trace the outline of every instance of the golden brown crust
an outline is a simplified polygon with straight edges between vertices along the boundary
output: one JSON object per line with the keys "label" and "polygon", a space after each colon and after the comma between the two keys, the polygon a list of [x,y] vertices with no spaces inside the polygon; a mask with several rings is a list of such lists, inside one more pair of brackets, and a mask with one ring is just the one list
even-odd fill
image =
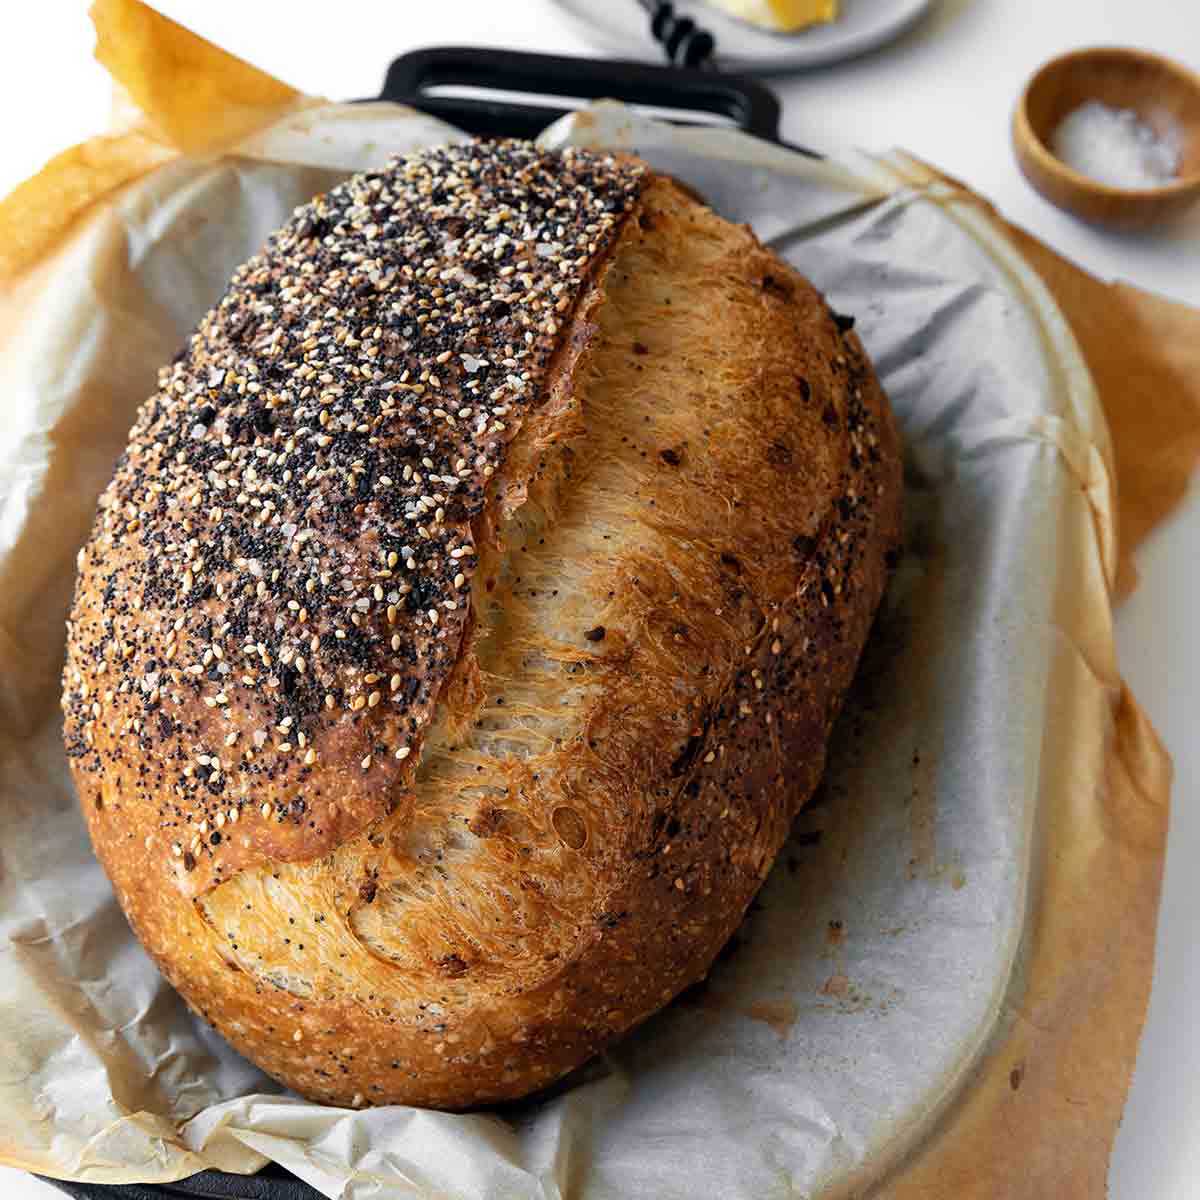
{"label": "golden brown crust", "polygon": [[[858,342],[807,283],[740,229],[721,221],[667,180],[651,178],[610,252],[595,252],[573,285],[573,316],[544,362],[537,402],[526,411],[467,530],[476,560],[470,608],[412,771],[372,818],[295,861],[245,862],[196,899],[178,890],[125,802],[120,771],[75,772],[94,842],[134,928],[182,995],[242,1052],[302,1093],[330,1102],[404,1102],[456,1108],[522,1095],[568,1071],[703,975],[742,915],[823,767],[826,740],[867,633],[899,535],[899,447],[889,408]],[[77,624],[69,668],[95,686]],[[104,611],[85,560],[81,603]],[[113,551],[92,543],[101,564]]]}

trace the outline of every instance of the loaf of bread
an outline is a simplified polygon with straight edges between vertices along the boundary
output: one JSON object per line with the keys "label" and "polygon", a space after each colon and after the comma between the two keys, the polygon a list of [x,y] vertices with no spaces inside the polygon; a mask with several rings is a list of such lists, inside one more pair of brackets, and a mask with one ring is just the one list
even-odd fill
{"label": "loaf of bread", "polygon": [[241,268],[142,408],[81,555],[64,678],[65,742],[93,843],[134,931],[183,998],[240,1052],[301,1094],[330,1104],[406,1103],[455,1109],[525,1095],[577,1066],[702,977],[739,922],[821,772],[828,735],[860,655],[899,539],[900,455],[890,410],[856,336],[809,284],[755,239],[637,160],[509,142],[467,142],[405,156],[315,198]]}

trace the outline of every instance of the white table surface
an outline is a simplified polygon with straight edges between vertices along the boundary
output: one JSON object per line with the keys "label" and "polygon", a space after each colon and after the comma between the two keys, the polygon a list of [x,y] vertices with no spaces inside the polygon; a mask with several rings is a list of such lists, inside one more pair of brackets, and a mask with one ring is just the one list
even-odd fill
{"label": "white table surface", "polygon": [[[1019,174],[1010,149],[1007,124],[1019,89],[1040,62],[1068,48],[1100,44],[1134,45],[1166,53],[1200,70],[1200,10],[1189,0],[939,0],[929,18],[899,42],[859,60],[772,82],[784,103],[784,137],[818,148],[851,144],[873,149],[902,145],[969,183],[1013,219],[1102,278],[1116,278],[1200,306],[1200,210],[1168,231],[1134,236],[1101,232],[1081,225],[1041,200]],[[1200,579],[1200,502],[1194,490],[1180,512],[1153,536],[1138,558],[1144,582],[1118,617],[1118,646],[1123,672],[1175,757],[1177,774],[1152,999],[1134,1082],[1109,1175],[1112,1200],[1193,1200],[1200,1195],[1200,868],[1200,815],[1193,803],[1200,781],[1200,741],[1193,732],[1200,682],[1200,632],[1193,618]],[[319,7],[309,1],[157,0],[157,8],[310,93],[349,98],[375,93],[391,56],[432,44],[476,44],[581,54],[590,49],[549,0],[345,0]],[[20,7],[0,44],[1,194],[56,152],[104,126],[108,103],[108,80],[91,59],[92,32],[81,2],[45,0]],[[16,1172],[0,1167],[0,1194],[8,1200],[46,1200],[61,1193]]]}

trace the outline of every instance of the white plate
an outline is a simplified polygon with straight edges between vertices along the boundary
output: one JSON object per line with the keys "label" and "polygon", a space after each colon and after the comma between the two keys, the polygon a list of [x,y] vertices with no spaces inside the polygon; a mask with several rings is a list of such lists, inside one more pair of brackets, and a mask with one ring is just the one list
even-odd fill
{"label": "white plate", "polygon": [[[716,38],[718,63],[723,69],[747,72],[767,72],[802,70],[864,54],[895,38],[914,24],[929,9],[932,0],[843,0],[841,14],[836,21],[788,34],[769,33],[733,18],[700,0],[679,0],[674,6],[677,15],[690,17]],[[649,34],[647,14],[635,0],[554,0],[559,9],[595,47],[630,59],[664,62],[664,51]]]}

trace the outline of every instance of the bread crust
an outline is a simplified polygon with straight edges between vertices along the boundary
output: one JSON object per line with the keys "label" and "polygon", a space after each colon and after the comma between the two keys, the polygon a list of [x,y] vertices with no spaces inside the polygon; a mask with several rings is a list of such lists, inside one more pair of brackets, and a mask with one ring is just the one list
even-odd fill
{"label": "bread crust", "polygon": [[[216,722],[202,686],[175,707],[176,733],[149,740],[129,726],[167,707],[163,645],[189,606],[182,592],[156,593],[146,527],[177,521],[178,512],[136,498],[171,469],[160,438],[164,420],[182,438],[193,415],[170,410],[175,383],[186,393],[210,364],[195,353],[146,406],[83,554],[63,694],[73,772],[93,842],[134,930],[184,999],[244,1054],[300,1093],[329,1103],[409,1103],[456,1109],[522,1096],[577,1066],[703,976],[744,913],[823,768],[826,742],[873,619],[900,534],[900,449],[889,407],[856,336],[797,272],[669,182],[626,160],[491,159],[475,150],[514,208],[557,187],[590,213],[555,244],[577,237],[549,316],[529,306],[537,346],[505,430],[453,437],[451,455],[482,460],[466,488],[476,500],[436,523],[437,579],[461,562],[455,608],[404,645],[421,647],[409,703],[370,701],[387,675],[381,659],[325,663],[319,634],[307,675],[344,681],[333,716],[307,722],[313,764],[272,777],[221,760],[217,769],[240,789],[222,824],[197,833],[214,791],[171,786],[189,729]],[[351,506],[342,525],[316,533],[361,589],[381,560],[379,535],[347,540],[357,518],[367,531],[386,522]],[[234,748],[277,711],[232,669],[213,679]],[[420,617],[387,603],[388,579],[368,619],[386,647],[413,634]],[[378,425],[385,451],[410,458],[413,429]],[[279,289],[278,268],[234,279],[232,312],[262,280]],[[419,160],[435,180],[470,170],[452,155]],[[445,343],[452,355],[484,355],[477,330]],[[329,610],[309,617],[326,633],[343,610],[329,590]],[[292,820],[288,796],[305,779],[305,820]],[[219,626],[237,590],[204,601]],[[330,208],[321,199],[296,215],[293,231]],[[269,587],[256,601],[273,621],[281,603]],[[285,261],[297,248],[285,234],[274,245]],[[113,578],[129,602],[114,611]],[[291,736],[275,719],[270,738]]]}

